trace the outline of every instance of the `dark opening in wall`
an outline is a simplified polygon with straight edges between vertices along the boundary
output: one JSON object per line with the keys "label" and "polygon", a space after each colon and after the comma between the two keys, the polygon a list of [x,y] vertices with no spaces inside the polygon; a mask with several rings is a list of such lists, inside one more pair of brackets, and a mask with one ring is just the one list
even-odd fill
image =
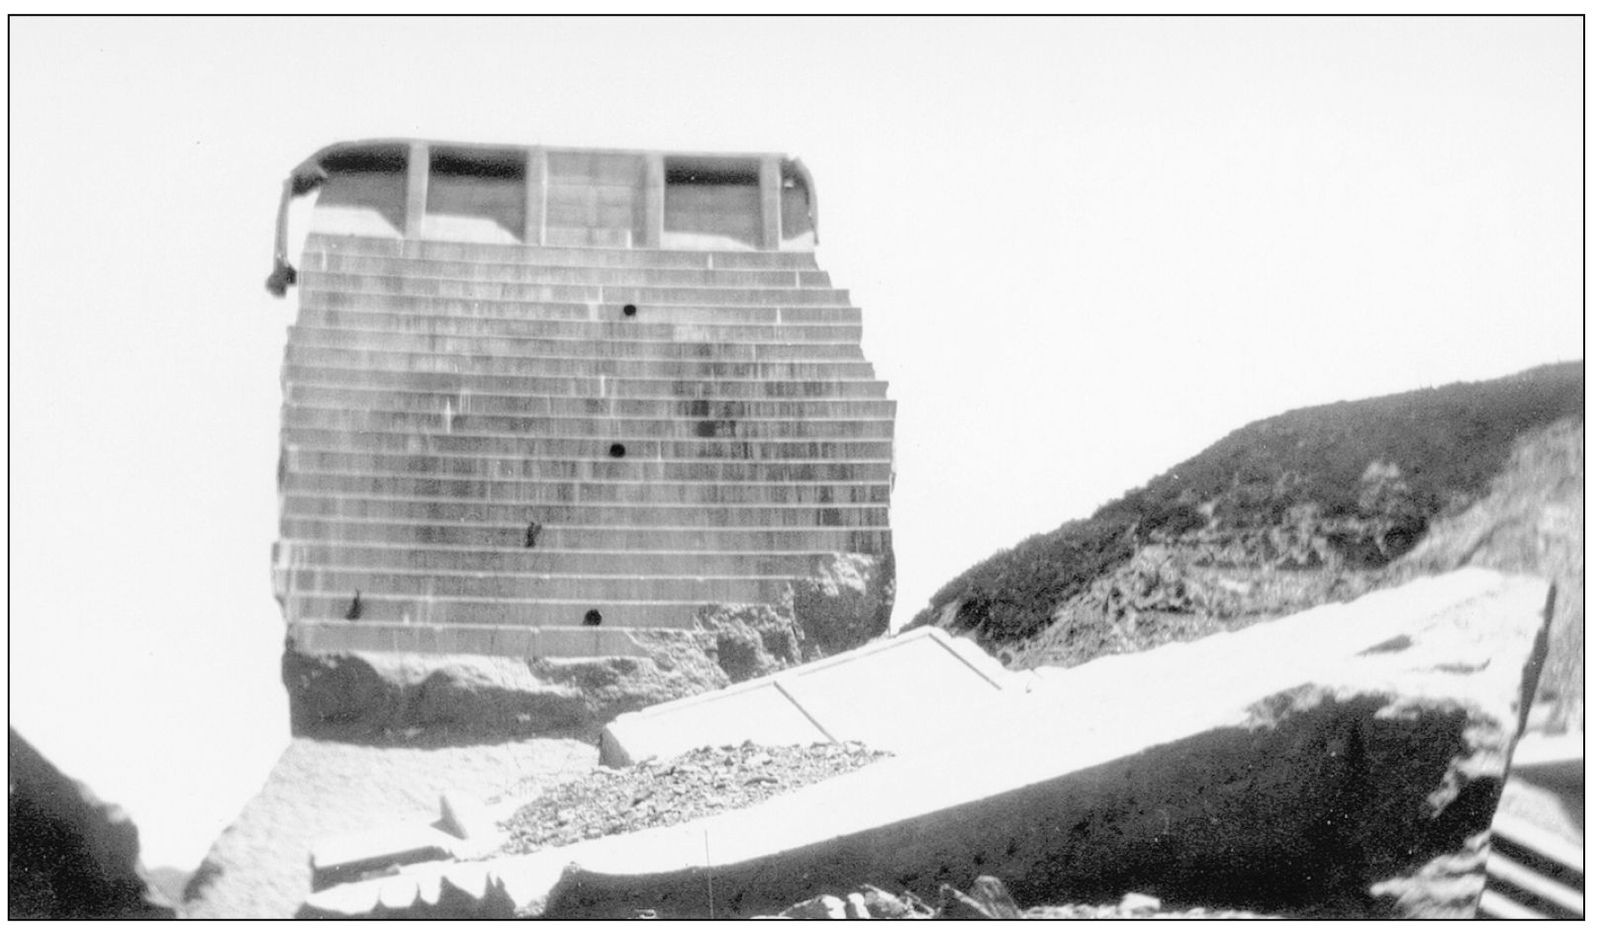
{"label": "dark opening in wall", "polygon": [[626,454],[626,450],[625,445],[618,443],[613,443],[609,448],[609,455],[614,458],[623,458]]}
{"label": "dark opening in wall", "polygon": [[664,164],[664,248],[728,248],[733,245],[757,249],[761,244],[761,203],[759,193],[759,165],[755,159],[705,158],[667,158]]}
{"label": "dark opening in wall", "polygon": [[597,609],[590,609],[585,614],[583,618],[583,624],[586,626],[600,626],[602,623],[602,615]]}
{"label": "dark opening in wall", "polygon": [[633,304],[625,304],[623,307],[623,314],[627,317],[634,317],[637,313],[637,306]]}
{"label": "dark opening in wall", "polygon": [[524,184],[526,157],[522,151],[438,148],[431,150],[427,204],[424,223],[424,235],[431,238],[462,239],[479,242],[520,242],[523,236],[525,209]]}
{"label": "dark opening in wall", "polygon": [[327,177],[319,192],[313,216],[313,230],[334,233],[401,236],[405,226],[407,178],[407,149],[400,145],[380,146],[335,152],[323,157],[320,164]]}

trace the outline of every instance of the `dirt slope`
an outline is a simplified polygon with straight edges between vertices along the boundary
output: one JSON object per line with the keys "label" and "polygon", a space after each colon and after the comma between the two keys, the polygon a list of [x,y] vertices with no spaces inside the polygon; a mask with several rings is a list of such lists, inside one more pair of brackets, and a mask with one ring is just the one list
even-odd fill
{"label": "dirt slope", "polygon": [[1249,425],[1092,514],[991,556],[943,587],[914,621],[969,635],[1012,666],[1066,665],[1237,628],[1466,563],[1544,574],[1561,583],[1555,639],[1541,692],[1574,715],[1580,704],[1580,644],[1582,363],[1545,366],[1511,377],[1297,410]]}

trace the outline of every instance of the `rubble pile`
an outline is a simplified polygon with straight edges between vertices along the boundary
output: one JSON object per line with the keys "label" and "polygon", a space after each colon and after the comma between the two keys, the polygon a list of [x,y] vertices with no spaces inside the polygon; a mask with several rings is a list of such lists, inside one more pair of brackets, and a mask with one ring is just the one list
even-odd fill
{"label": "rubble pile", "polygon": [[1115,904],[1074,904],[1032,907],[1022,911],[999,878],[984,875],[977,877],[967,894],[949,885],[942,885],[939,903],[933,908],[910,891],[897,896],[872,885],[863,885],[842,897],[824,894],[796,904],[777,915],[752,919],[1144,919],[1273,919],[1271,915],[1206,907],[1166,908],[1158,898],[1132,891]]}
{"label": "rubble pile", "polygon": [[515,854],[638,830],[672,825],[722,812],[751,806],[776,795],[857,770],[890,754],[854,742],[787,747],[764,747],[748,741],[738,746],[704,747],[662,763],[653,759],[625,769],[597,768],[590,776],[555,787],[520,809],[501,826],[508,838],[502,851]]}

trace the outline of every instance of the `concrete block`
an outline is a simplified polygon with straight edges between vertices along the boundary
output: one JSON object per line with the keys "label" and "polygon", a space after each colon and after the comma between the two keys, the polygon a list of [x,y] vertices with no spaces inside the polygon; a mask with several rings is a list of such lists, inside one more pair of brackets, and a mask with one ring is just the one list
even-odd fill
{"label": "concrete block", "polygon": [[[544,892],[518,888],[550,918],[620,916],[624,905],[652,902],[663,916],[707,916],[707,886],[723,893],[716,916],[768,914],[824,890],[848,890],[864,882],[902,885],[924,896],[966,882],[981,868],[1026,904],[1106,898],[1137,890],[1171,903],[1228,903],[1268,912],[1323,916],[1470,916],[1480,892],[1487,834],[1529,694],[1524,687],[1546,634],[1550,586],[1544,581],[1466,570],[1233,633],[1097,661],[1041,678],[1000,704],[948,719],[948,741],[907,750],[896,758],[733,814],[542,853],[538,864],[570,864],[562,879]],[[677,704],[710,708],[726,701],[713,694]]]}

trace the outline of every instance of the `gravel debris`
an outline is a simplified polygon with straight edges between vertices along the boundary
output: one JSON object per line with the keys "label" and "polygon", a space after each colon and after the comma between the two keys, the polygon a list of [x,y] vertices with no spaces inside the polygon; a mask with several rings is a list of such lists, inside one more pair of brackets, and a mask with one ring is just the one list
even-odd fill
{"label": "gravel debris", "polygon": [[861,743],[819,743],[809,746],[764,747],[749,741],[739,746],[703,747],[666,762],[651,760],[623,769],[597,768],[588,776],[559,785],[525,805],[501,825],[508,838],[502,850],[513,855],[643,829],[667,826],[753,805],[771,797],[860,769],[892,753],[869,749]]}

